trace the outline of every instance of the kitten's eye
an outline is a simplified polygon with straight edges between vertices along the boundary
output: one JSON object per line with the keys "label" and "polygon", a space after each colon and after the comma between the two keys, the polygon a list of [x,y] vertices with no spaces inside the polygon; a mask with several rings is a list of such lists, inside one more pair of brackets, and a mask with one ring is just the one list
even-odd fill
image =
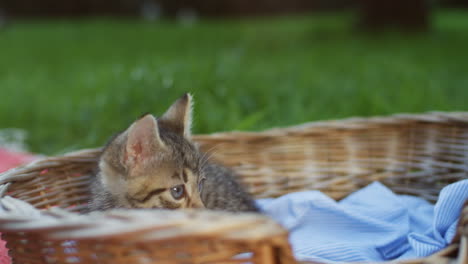
{"label": "kitten's eye", "polygon": [[173,198],[178,200],[184,197],[185,195],[185,190],[184,185],[179,185],[172,187],[170,190],[171,194],[173,197]]}
{"label": "kitten's eye", "polygon": [[198,189],[199,193],[201,193],[203,189],[204,182],[206,178],[202,178],[202,180],[201,178],[198,184]]}

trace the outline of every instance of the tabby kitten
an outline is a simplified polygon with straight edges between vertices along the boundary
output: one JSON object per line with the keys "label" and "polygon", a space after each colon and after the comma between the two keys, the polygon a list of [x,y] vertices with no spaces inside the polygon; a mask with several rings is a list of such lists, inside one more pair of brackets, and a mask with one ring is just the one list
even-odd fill
{"label": "tabby kitten", "polygon": [[104,210],[112,208],[204,208],[234,212],[243,211],[257,211],[254,202],[237,181],[231,171],[221,166],[208,161],[205,154],[200,152],[192,142],[190,128],[191,122],[192,98],[188,93],[180,98],[158,119],[148,113],[131,125],[128,129],[111,139],[104,149],[99,161],[97,173],[91,185],[91,200],[89,204],[89,210]]}

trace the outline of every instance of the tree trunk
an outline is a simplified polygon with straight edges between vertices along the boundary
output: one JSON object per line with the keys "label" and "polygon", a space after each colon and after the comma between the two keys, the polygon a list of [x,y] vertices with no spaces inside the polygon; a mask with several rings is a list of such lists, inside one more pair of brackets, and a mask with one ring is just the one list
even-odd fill
{"label": "tree trunk", "polygon": [[367,31],[379,31],[391,29],[403,31],[426,31],[429,27],[430,15],[429,4],[427,0],[361,0],[360,3],[361,4],[360,9],[361,14],[359,24],[360,28]]}

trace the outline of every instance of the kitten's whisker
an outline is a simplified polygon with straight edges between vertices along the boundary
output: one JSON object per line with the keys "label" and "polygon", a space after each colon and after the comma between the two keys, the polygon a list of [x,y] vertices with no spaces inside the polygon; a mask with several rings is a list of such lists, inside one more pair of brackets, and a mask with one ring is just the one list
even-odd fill
{"label": "kitten's whisker", "polygon": [[204,155],[204,159],[203,162],[202,167],[208,163],[211,157],[215,154],[216,154],[216,151],[211,151],[213,152],[209,153],[209,157],[208,155]]}
{"label": "kitten's whisker", "polygon": [[210,148],[206,151],[205,150],[205,154],[209,154],[217,150],[215,149],[222,144],[220,143],[219,143],[215,145]]}
{"label": "kitten's whisker", "polygon": [[203,156],[201,158],[201,163],[200,167],[202,167],[206,165],[211,157],[216,153],[215,147],[216,148],[222,143],[220,143],[213,146],[206,151],[203,152]]}
{"label": "kitten's whisker", "polygon": [[205,154],[209,153],[220,145],[222,144],[220,143],[219,143],[215,145],[208,149],[209,150],[204,151]]}

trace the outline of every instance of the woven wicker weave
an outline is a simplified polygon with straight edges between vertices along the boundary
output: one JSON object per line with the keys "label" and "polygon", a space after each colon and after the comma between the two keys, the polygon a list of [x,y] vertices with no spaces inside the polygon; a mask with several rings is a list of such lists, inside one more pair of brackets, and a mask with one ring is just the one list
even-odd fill
{"label": "woven wicker weave", "polygon": [[[251,214],[233,215],[227,213],[200,211],[116,211],[83,215],[76,213],[83,209],[89,195],[87,185],[100,150],[94,149],[46,159],[0,174],[0,205],[8,212],[0,214],[0,228],[15,263],[200,263],[296,263],[287,240],[287,232],[266,217]],[[377,179],[396,192],[420,196],[434,202],[441,188],[455,181],[468,178],[468,113],[430,113],[419,115],[397,115],[389,117],[311,123],[298,126],[255,133],[235,132],[195,136],[203,150],[211,150],[213,158],[235,169],[252,194],[258,198],[273,197],[300,190],[321,190],[335,199],[339,199]],[[468,263],[468,205],[461,214],[457,238],[449,247],[430,257],[404,263]],[[26,202],[41,210],[37,210],[20,201]],[[10,199],[7,195],[21,200]]]}

